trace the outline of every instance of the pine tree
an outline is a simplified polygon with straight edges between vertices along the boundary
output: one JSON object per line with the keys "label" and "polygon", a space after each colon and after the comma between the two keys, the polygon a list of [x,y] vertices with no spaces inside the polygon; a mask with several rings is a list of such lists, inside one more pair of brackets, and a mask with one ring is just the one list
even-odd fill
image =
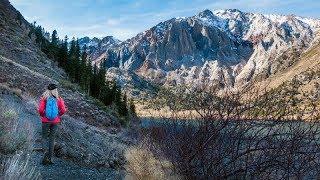
{"label": "pine tree", "polygon": [[106,76],[105,78],[106,70],[104,68],[100,68],[98,72],[97,79],[97,93],[98,93],[100,98],[103,99],[102,93],[102,89],[105,88],[106,88]]}
{"label": "pine tree", "polygon": [[114,94],[112,92],[111,86],[110,82],[106,82],[106,83],[102,90],[103,96],[103,103],[108,106],[109,105],[111,105],[114,99]]}
{"label": "pine tree", "polygon": [[67,71],[70,77],[71,81],[75,82],[76,70],[76,57],[75,57],[77,49],[76,51],[76,42],[74,37],[71,42],[71,44],[70,49],[68,54],[67,69],[69,71]]}
{"label": "pine tree", "polygon": [[98,70],[96,65],[94,65],[93,68],[92,74],[90,82],[90,95],[92,95],[92,96],[97,98],[99,97],[97,83],[98,77],[97,79],[98,75]]}
{"label": "pine tree", "polygon": [[68,54],[68,36],[65,36],[64,39],[61,49],[60,57],[60,61],[61,67],[65,69],[67,72],[66,68],[67,70]]}
{"label": "pine tree", "polygon": [[80,71],[81,66],[81,62],[80,58],[81,56],[81,52],[78,39],[77,38],[76,43],[74,58],[75,74],[75,81],[76,83],[80,83],[81,76],[84,74],[82,73],[84,72]]}
{"label": "pine tree", "polygon": [[68,56],[68,36],[65,36],[64,40],[60,46],[59,51],[59,59],[58,61],[60,66],[66,70],[67,72],[67,68],[66,64],[67,66]]}
{"label": "pine tree", "polygon": [[126,117],[127,116],[128,116],[127,100],[127,96],[126,93],[124,93],[121,104],[121,113],[120,114]]}
{"label": "pine tree", "polygon": [[87,94],[90,95],[91,91],[91,81],[93,78],[93,69],[90,61],[88,61],[86,65],[86,74],[88,75],[87,84],[86,82],[87,88],[86,88],[87,90]]}
{"label": "pine tree", "polygon": [[55,29],[52,33],[51,38],[51,44],[56,47],[58,46],[59,40],[57,33],[57,32]]}
{"label": "pine tree", "polygon": [[59,40],[57,35],[57,31],[55,29],[52,33],[51,37],[51,41],[47,48],[48,48],[48,54],[47,54],[49,58],[53,59],[57,61],[58,61],[59,57],[58,56],[59,49],[58,44]]}
{"label": "pine tree", "polygon": [[117,85],[115,81],[113,81],[112,90],[113,95],[114,99],[114,103],[117,107],[121,105],[121,93],[120,89]]}
{"label": "pine tree", "polygon": [[90,74],[91,73],[87,71],[87,54],[86,50],[87,50],[86,44],[83,48],[81,58],[80,69],[78,70],[82,72],[82,74],[80,78],[80,86],[83,88],[81,89],[87,90],[88,85],[87,85]]}
{"label": "pine tree", "polygon": [[136,115],[136,108],[133,100],[131,99],[130,98],[129,105],[130,114],[134,116]]}
{"label": "pine tree", "polygon": [[86,50],[86,44],[83,48],[81,58],[80,65],[80,69],[78,70],[82,72],[82,76],[80,77],[80,81],[79,83],[81,88],[84,89],[85,89],[86,85],[85,83],[86,81],[85,82],[86,76],[86,71],[85,73],[86,67],[86,57],[87,59]]}

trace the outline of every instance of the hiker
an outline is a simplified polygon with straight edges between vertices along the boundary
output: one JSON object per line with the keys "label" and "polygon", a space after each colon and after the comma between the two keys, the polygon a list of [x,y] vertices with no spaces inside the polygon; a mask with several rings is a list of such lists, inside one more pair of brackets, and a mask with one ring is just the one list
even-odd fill
{"label": "hiker", "polygon": [[[66,107],[63,99],[59,96],[57,88],[57,85],[53,84],[49,84],[46,91],[43,94],[40,101],[38,111],[41,117],[42,125],[42,136],[43,148],[45,153],[42,162],[42,164],[46,165],[49,164],[53,164],[52,159],[54,148],[54,144],[55,136],[57,132],[58,126],[61,120],[61,116],[66,112]],[[45,143],[47,142],[48,144]]]}

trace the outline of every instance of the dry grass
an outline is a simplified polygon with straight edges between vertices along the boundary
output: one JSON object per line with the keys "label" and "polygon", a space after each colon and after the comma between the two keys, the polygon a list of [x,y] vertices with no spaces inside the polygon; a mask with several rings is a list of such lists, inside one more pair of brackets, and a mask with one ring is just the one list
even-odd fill
{"label": "dry grass", "polygon": [[194,118],[199,117],[195,110],[188,110],[174,111],[170,110],[170,108],[166,106],[158,109],[156,109],[148,107],[149,102],[142,102],[144,103],[139,103],[135,104],[136,108],[136,113],[138,117],[143,118],[165,118],[180,117],[178,118],[183,119]]}
{"label": "dry grass", "polygon": [[129,175],[125,178],[128,179],[136,179],[143,180],[141,179],[155,180],[168,179],[168,175],[167,170],[171,168],[172,168],[172,164],[168,161],[163,159],[161,159],[155,156],[148,147],[146,147],[147,142],[142,142],[139,146],[130,148],[125,152],[125,156],[127,161],[127,163],[125,167]]}
{"label": "dry grass", "polygon": [[10,86],[4,83],[0,83],[0,92],[6,94],[13,94],[21,98],[22,96],[22,91],[21,89],[9,87]]}
{"label": "dry grass", "polygon": [[29,179],[36,180],[41,179],[40,173],[39,172],[35,170],[35,168],[31,166],[29,160],[29,156],[25,157],[22,156],[18,154],[6,160],[6,161],[2,163],[0,171],[1,172],[0,179],[11,180],[25,180]]}
{"label": "dry grass", "polygon": [[0,165],[0,179],[16,180],[33,179],[40,179],[40,174],[30,165],[28,152],[31,152],[32,148],[33,128],[30,123],[19,123],[20,112],[18,108],[13,106],[14,103],[9,103],[10,105],[0,102],[0,151],[0,155],[6,157]]}
{"label": "dry grass", "polygon": [[17,151],[21,150],[22,149],[30,149],[33,134],[32,128],[30,123],[20,124],[19,123],[17,119],[18,119],[19,113],[15,110],[11,108],[6,108],[2,107],[0,110],[0,117],[1,121],[0,128],[0,152],[4,154],[13,154]]}
{"label": "dry grass", "polygon": [[281,84],[294,78],[294,76],[298,75],[308,70],[308,69],[312,70],[316,70],[320,69],[319,59],[320,49],[320,45],[315,45],[315,46],[309,49],[301,55],[301,57],[299,61],[293,66],[287,69],[281,73],[273,75],[269,78],[259,83],[264,84],[268,84],[268,88],[275,88],[281,85]]}

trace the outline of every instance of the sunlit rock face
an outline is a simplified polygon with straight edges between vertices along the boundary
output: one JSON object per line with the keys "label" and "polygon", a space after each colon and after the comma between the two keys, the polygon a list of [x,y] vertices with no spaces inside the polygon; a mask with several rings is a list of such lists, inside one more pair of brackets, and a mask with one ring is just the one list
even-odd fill
{"label": "sunlit rock face", "polygon": [[[234,9],[213,11],[206,10],[194,16],[186,18],[175,18],[162,22],[126,41],[113,43],[111,47],[101,48],[91,53],[91,58],[98,66],[107,68],[114,67],[136,74],[149,81],[161,84],[174,85],[184,84],[196,86],[205,83],[221,83],[228,86],[237,86],[250,81],[259,76],[266,77],[278,71],[279,67],[285,69],[284,65],[274,64],[276,59],[285,53],[290,52],[294,49],[298,52],[302,52],[309,47],[314,38],[316,32],[320,26],[320,21],[316,19],[312,19],[304,18],[292,15],[285,16],[275,15],[267,15],[251,13],[247,13]],[[291,61],[289,57],[286,61]]]}

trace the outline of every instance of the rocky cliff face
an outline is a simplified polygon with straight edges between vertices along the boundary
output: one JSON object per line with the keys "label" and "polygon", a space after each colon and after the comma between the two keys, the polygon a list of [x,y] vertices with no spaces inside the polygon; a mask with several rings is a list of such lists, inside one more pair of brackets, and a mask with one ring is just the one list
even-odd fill
{"label": "rocky cliff face", "polygon": [[175,18],[162,22],[130,39],[98,53],[98,58],[92,56],[95,62],[99,65],[107,68],[114,67],[136,73],[141,77],[160,84],[165,84],[174,85],[181,84],[198,85],[205,82],[210,83],[219,82],[223,85],[236,86],[259,77],[265,78],[275,73],[280,69],[284,69],[291,64],[292,58],[282,59],[283,63],[279,63],[279,57],[288,52],[297,56],[307,48],[314,38],[314,34],[320,26],[320,20],[304,18],[292,15],[287,16],[255,14],[243,12],[233,9],[213,11],[206,10],[194,16],[186,18]]}
{"label": "rocky cliff face", "polygon": [[[226,21],[227,30],[238,38],[247,40],[253,43],[253,49],[254,51],[236,77],[236,82],[241,83],[244,81],[249,81],[258,76],[267,77],[278,71],[279,66],[275,65],[277,59],[284,54],[293,54],[290,52],[294,51],[295,56],[285,59],[282,64],[289,64],[300,55],[300,53],[306,49],[314,39],[315,33],[320,26],[320,20],[302,18],[294,15],[285,16],[275,15],[264,15],[260,14],[246,13],[236,10],[227,10],[221,11],[215,11],[216,15]],[[282,68],[286,68],[286,66],[282,66]]]}

